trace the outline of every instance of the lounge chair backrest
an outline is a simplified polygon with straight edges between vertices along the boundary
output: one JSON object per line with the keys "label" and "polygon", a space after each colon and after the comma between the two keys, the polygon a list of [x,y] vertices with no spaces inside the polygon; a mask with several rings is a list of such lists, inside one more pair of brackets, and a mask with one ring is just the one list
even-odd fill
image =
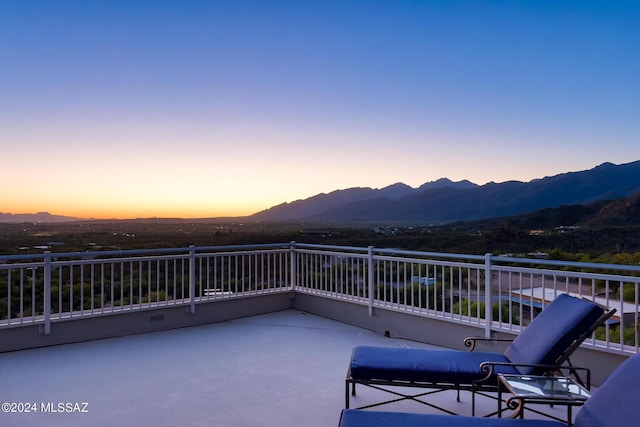
{"label": "lounge chair backrest", "polygon": [[635,426],[639,425],[640,421],[640,386],[640,353],[632,356],[617,368],[587,401],[576,416],[574,426],[579,427]]}
{"label": "lounge chair backrest", "polygon": [[[512,363],[531,364],[555,364],[564,362],[565,353],[578,339],[582,340],[604,313],[604,309],[598,305],[563,293],[559,295],[525,328],[509,346],[504,354]],[[518,367],[519,372],[526,375],[538,373],[535,368]]]}

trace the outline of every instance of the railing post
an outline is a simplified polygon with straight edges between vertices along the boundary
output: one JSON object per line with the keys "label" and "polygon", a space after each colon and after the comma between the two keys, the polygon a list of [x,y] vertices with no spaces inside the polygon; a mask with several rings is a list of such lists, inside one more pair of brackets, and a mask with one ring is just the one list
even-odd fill
{"label": "railing post", "polygon": [[485,253],[485,290],[484,294],[485,306],[485,338],[491,338],[492,316],[492,294],[491,290],[492,260],[492,253]]}
{"label": "railing post", "polygon": [[191,315],[195,313],[195,291],[196,271],[196,267],[195,246],[190,244],[189,255],[189,287],[190,303],[190,307],[189,311]]}
{"label": "railing post", "polygon": [[44,291],[43,295],[44,323],[44,335],[50,335],[51,311],[51,270],[52,272],[51,263],[51,252],[47,251],[44,255]]}
{"label": "railing post", "polygon": [[297,278],[296,247],[296,242],[291,240],[290,245],[290,265],[291,269],[290,274],[290,285],[292,290],[295,291],[297,284]]}
{"label": "railing post", "polygon": [[373,251],[374,247],[369,245],[368,250],[368,308],[369,316],[373,316],[374,296],[374,264]]}

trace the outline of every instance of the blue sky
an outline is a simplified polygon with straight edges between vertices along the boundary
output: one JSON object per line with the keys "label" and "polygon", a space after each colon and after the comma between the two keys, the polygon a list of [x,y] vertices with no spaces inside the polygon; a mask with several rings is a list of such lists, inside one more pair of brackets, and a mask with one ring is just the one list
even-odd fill
{"label": "blue sky", "polygon": [[400,181],[415,187],[441,177],[478,183],[529,180],[564,172],[589,169],[603,162],[626,163],[640,159],[640,2],[610,1],[128,1],[0,1],[0,142],[2,147],[0,180],[4,183],[0,211],[17,213],[41,211],[86,217],[121,218],[156,216],[202,217],[250,214],[274,205],[338,189],[360,186],[380,188]]}

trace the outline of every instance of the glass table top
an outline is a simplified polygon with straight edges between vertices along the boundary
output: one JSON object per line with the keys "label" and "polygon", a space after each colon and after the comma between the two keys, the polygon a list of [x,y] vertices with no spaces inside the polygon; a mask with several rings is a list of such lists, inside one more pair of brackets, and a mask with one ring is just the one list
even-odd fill
{"label": "glass table top", "polygon": [[589,392],[570,378],[566,377],[540,376],[530,375],[500,375],[504,384],[514,396],[523,397],[536,397],[575,400],[587,400],[590,396]]}

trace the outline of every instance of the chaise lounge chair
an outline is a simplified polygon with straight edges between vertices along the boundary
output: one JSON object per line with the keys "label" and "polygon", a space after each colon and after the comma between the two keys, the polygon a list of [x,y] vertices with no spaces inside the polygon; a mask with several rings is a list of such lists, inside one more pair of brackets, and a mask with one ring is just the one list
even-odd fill
{"label": "chaise lounge chair", "polygon": [[[539,375],[557,372],[563,363],[575,375],[579,369],[587,373],[587,387],[590,381],[589,371],[582,368],[574,368],[570,365],[569,356],[578,346],[612,315],[615,310],[606,311],[601,306],[586,300],[573,297],[563,293],[551,302],[511,343],[503,354],[499,353],[449,350],[433,350],[362,346],[354,348],[346,378],[346,409],[350,407],[350,394],[356,396],[356,384],[366,385],[392,394],[397,398],[360,407],[362,409],[408,399],[436,408],[450,414],[456,414],[422,399],[430,394],[456,389],[460,400],[460,390],[472,391],[472,415],[475,415],[475,393],[484,394],[497,391],[497,373],[510,374]],[[430,390],[416,394],[403,394],[393,387],[416,387]],[[466,339],[465,344],[473,350],[476,339]]]}
{"label": "chaise lounge chair", "polygon": [[[631,357],[616,369],[603,384],[586,402],[576,416],[574,427],[636,426],[640,424],[640,407],[637,403],[640,399],[640,353]],[[407,413],[366,411],[351,409],[344,409],[341,414],[339,427],[482,427],[561,427],[567,425],[556,421],[533,419],[528,420],[516,419],[470,417],[462,416],[431,415]]]}

